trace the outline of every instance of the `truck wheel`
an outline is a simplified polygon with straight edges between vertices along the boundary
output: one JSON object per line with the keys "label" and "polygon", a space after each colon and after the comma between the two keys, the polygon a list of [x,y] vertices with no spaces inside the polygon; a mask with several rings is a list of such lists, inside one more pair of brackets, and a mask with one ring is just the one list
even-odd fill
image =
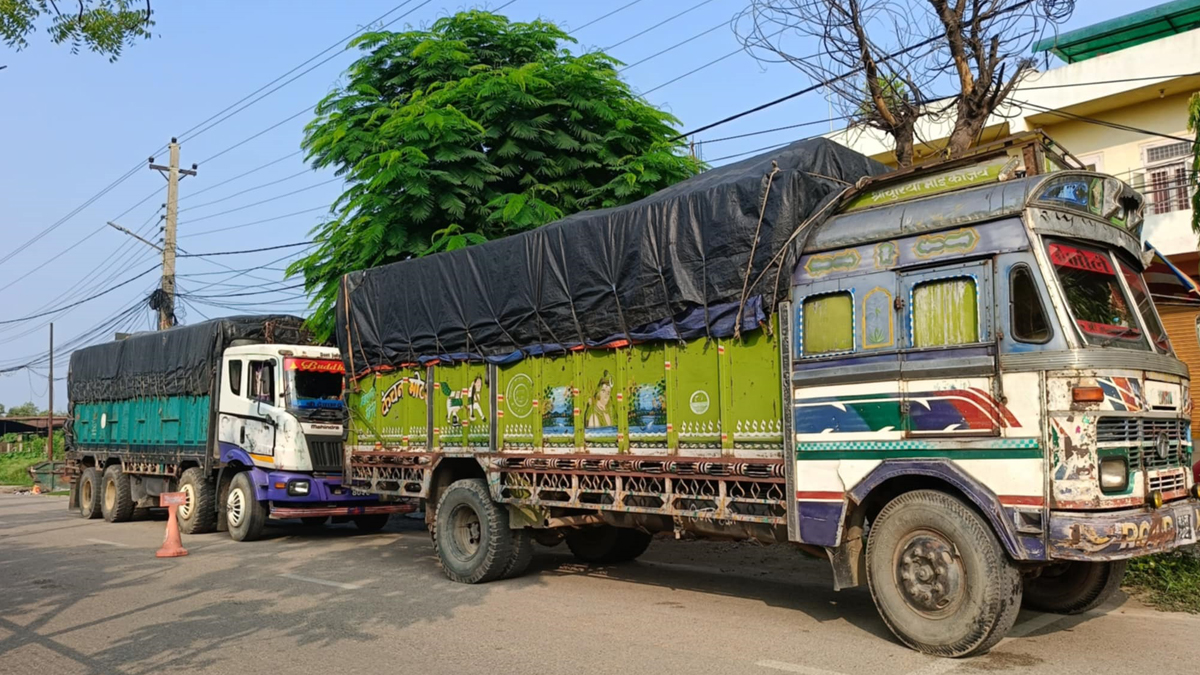
{"label": "truck wheel", "polygon": [[504,573],[512,559],[513,537],[509,527],[508,510],[492,501],[484,479],[463,479],[453,483],[443,492],[437,508],[436,547],[444,572],[448,578],[461,583],[482,583],[497,579]]}
{"label": "truck wheel", "polygon": [[648,548],[652,540],[653,535],[639,530],[624,528],[619,530],[617,544],[610,556],[610,561],[615,563],[632,561],[641,556]]}
{"label": "truck wheel", "polygon": [[265,504],[257,500],[254,488],[248,470],[234,476],[229,489],[225,507],[229,535],[236,541],[253,541],[261,536],[267,517],[267,510]]}
{"label": "truck wheel", "polygon": [[118,464],[112,464],[104,472],[102,480],[101,509],[104,519],[111,523],[128,521],[133,516],[134,506],[131,495],[130,477],[123,472]]}
{"label": "truck wheel", "polygon": [[511,530],[512,540],[512,555],[500,578],[505,579],[515,578],[524,574],[532,562],[534,551],[534,539],[529,529]]}
{"label": "truck wheel", "polygon": [[390,519],[390,514],[376,514],[362,515],[353,517],[353,522],[358,530],[365,533],[375,533],[381,531],[388,523]]}
{"label": "truck wheel", "polygon": [[94,467],[88,467],[83,470],[79,481],[78,494],[80,514],[86,519],[96,519],[102,517],[100,477]]}
{"label": "truck wheel", "polygon": [[1119,589],[1126,571],[1128,561],[1123,560],[1114,562],[1089,562],[1073,561],[1051,565],[1044,568],[1039,576],[1026,579],[1024,583],[1024,603],[1026,607],[1045,612],[1063,614],[1079,614],[1095,608],[1102,604]]}
{"label": "truck wheel", "polygon": [[937,656],[960,657],[983,653],[999,642],[1013,625],[1020,607],[1022,590],[1021,575],[983,518],[961,501],[940,491],[922,490],[905,493],[887,504],[876,518],[867,541],[867,576],[872,597],[886,625],[901,642],[916,650]]}
{"label": "truck wheel", "polygon": [[186,503],[178,507],[177,513],[180,529],[183,534],[200,534],[214,531],[216,523],[216,492],[215,485],[201,468],[193,467],[184,471],[179,481],[179,491],[186,495]]}

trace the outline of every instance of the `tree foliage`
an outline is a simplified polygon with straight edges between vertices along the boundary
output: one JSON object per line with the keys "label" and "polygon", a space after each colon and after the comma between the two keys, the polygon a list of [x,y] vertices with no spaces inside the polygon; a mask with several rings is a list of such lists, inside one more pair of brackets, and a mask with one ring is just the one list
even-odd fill
{"label": "tree foliage", "polygon": [[339,277],[346,272],[478,243],[483,240],[535,228],[582,209],[613,206],[634,201],[696,173],[700,166],[674,138],[677,120],[636,97],[615,72],[616,60],[598,51],[574,56],[565,47],[575,41],[553,24],[542,21],[511,23],[504,17],[484,11],[466,11],[439,20],[426,30],[366,33],[349,44],[365,53],[346,72],[343,83],[317,105],[315,119],[307,126],[303,146],[315,167],[332,167],[347,180],[347,188],[331,208],[331,217],[313,231],[318,248],[289,268],[289,275],[303,274],[307,291],[313,296],[312,328],[320,337],[330,336]]}
{"label": "tree foliage", "polygon": [[132,0],[77,0],[73,3],[63,0],[61,10],[56,0],[0,0],[0,34],[8,46],[19,50],[28,46],[28,36],[37,31],[41,24],[54,44],[70,43],[72,54],[84,48],[108,57],[110,61],[116,61],[124,48],[141,39],[149,39],[154,24],[149,0],[143,3]]}
{"label": "tree foliage", "polygon": [[7,411],[7,417],[32,417],[44,414],[37,404],[31,402],[27,402],[10,408]]}
{"label": "tree foliage", "polygon": [[1048,28],[1068,19],[1073,11],[1075,0],[752,0],[735,22],[736,29],[745,46],[761,60],[789,62],[821,86],[851,125],[878,129],[893,138],[898,165],[912,165],[916,144],[925,140],[918,137],[919,119],[951,117],[946,149],[950,156],[958,156],[975,145],[987,121],[1034,65],[1027,55],[1030,44]]}

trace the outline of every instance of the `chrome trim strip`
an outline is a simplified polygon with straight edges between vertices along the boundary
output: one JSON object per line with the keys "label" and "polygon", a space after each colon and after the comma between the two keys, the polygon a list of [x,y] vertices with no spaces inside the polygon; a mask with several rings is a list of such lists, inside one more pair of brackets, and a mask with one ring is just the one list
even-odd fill
{"label": "chrome trim strip", "polygon": [[1115,348],[1109,349],[1093,349],[1046,351],[1001,355],[1000,362],[1003,371],[1015,372],[1084,369],[1126,369],[1158,372],[1189,378],[1189,372],[1186,364],[1173,357],[1147,352],[1137,352]]}
{"label": "chrome trim strip", "polygon": [[788,540],[794,542],[801,542],[799,530],[796,472],[797,464],[794,427],[794,404],[792,378],[793,371],[792,324],[791,304],[785,300],[778,306],[779,330],[779,350],[781,377],[783,450],[785,485],[786,494],[785,498]]}

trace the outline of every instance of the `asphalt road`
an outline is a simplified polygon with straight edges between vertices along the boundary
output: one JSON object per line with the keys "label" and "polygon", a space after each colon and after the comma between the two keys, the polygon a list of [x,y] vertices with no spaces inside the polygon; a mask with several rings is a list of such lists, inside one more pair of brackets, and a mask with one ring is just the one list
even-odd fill
{"label": "asphalt road", "polygon": [[1200,652],[1200,616],[1156,612],[1123,595],[1100,610],[1076,618],[1023,612],[1012,635],[986,656],[956,662],[923,656],[894,643],[863,590],[833,592],[826,565],[785,548],[714,542],[656,541],[641,561],[623,566],[589,567],[575,563],[563,547],[539,550],[531,572],[521,579],[477,586],[457,585],[443,578],[422,523],[397,517],[383,534],[358,535],[351,526],[275,528],[264,541],[238,545],[222,533],[184,538],[188,557],[164,560],[153,557],[165,531],[162,518],[119,524],[83,520],[66,511],[64,498],[0,494],[0,673],[228,673],[232,674],[373,673],[521,673],[590,675],[596,673],[735,673],[825,675],[868,673],[919,674],[989,672],[1036,673],[1195,673]]}

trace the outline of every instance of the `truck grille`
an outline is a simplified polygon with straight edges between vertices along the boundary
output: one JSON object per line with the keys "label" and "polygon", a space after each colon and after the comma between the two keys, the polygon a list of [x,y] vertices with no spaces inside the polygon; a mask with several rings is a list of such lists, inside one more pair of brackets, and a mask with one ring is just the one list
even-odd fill
{"label": "truck grille", "polygon": [[[1184,444],[1187,437],[1189,423],[1185,420],[1157,418],[1115,417],[1101,417],[1097,423],[1097,443],[1102,445],[1127,447],[1129,454],[1129,460],[1132,467],[1153,470],[1180,466],[1187,449]],[[1165,458],[1159,456],[1155,447],[1155,442],[1158,436],[1165,433],[1169,441],[1169,450]]]}
{"label": "truck grille", "polygon": [[1160,491],[1167,494],[1186,490],[1186,475],[1184,471],[1174,471],[1150,476],[1148,479],[1148,486],[1151,491]]}
{"label": "truck grille", "polygon": [[343,444],[341,440],[318,440],[308,436],[307,443],[314,471],[337,472],[343,471]]}

